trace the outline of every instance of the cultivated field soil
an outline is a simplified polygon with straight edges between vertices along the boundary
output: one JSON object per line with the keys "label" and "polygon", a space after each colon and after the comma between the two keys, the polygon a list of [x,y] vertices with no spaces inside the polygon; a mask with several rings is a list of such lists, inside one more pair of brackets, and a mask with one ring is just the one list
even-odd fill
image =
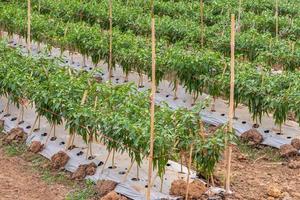
{"label": "cultivated field soil", "polygon": [[[64,200],[62,199],[73,200],[97,199],[93,184],[80,181],[75,181],[70,179],[70,173],[64,171],[54,172],[48,169],[49,161],[39,155],[28,152],[26,147],[21,144],[17,144],[9,145],[1,143],[0,148],[0,200],[10,200],[14,199],[23,200]],[[292,169],[288,167],[288,160],[280,158],[278,150],[267,147],[258,147],[254,148],[241,143],[233,147],[232,174],[232,190],[234,194],[224,198],[232,200],[237,199],[261,200],[265,199],[270,200],[274,199],[291,200],[300,200],[300,169]],[[221,162],[217,167],[215,175],[216,177],[216,183],[224,178],[224,163]],[[297,157],[292,160],[300,160]]]}

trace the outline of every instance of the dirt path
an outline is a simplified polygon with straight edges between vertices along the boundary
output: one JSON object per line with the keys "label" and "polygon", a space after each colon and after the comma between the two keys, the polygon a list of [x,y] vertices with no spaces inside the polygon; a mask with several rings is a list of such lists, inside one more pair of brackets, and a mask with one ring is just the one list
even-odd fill
{"label": "dirt path", "polygon": [[3,200],[57,200],[64,200],[69,190],[66,186],[59,184],[55,183],[50,185],[44,182],[39,175],[27,169],[28,163],[22,159],[17,157],[8,157],[3,151],[3,149],[0,149],[0,199]]}

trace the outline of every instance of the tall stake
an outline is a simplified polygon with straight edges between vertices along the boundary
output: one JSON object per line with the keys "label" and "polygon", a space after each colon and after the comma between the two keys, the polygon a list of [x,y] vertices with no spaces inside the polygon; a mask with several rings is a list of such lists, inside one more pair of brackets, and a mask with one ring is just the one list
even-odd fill
{"label": "tall stake", "polygon": [[155,109],[155,103],[156,83],[155,77],[156,69],[156,65],[155,36],[155,28],[154,9],[154,0],[151,0],[151,25],[152,45],[152,76],[151,91],[151,95],[150,100],[151,98],[151,102],[150,115],[151,113],[150,121],[151,119],[150,126],[150,148],[149,157],[148,176],[148,181],[147,196],[146,194],[147,200],[150,200],[151,187],[152,181],[151,183],[153,166],[152,167],[153,159],[154,137],[155,137],[154,128],[154,123],[155,117],[154,119]]}
{"label": "tall stake", "polygon": [[112,70],[112,0],[109,0],[109,79],[111,82],[112,75],[113,77]]}
{"label": "tall stake", "polygon": [[201,48],[203,48],[204,44],[204,18],[203,9],[204,7],[203,0],[200,0],[200,15],[201,31],[201,39],[200,37],[201,44]]}
{"label": "tall stake", "polygon": [[31,54],[31,0],[27,0],[28,6],[27,4],[28,9],[27,18],[28,16],[27,21],[27,45],[28,53]]}
{"label": "tall stake", "polygon": [[276,39],[278,39],[279,26],[278,22],[279,24],[278,19],[278,0],[275,0],[276,4],[275,6],[276,6],[275,18],[276,22]]}
{"label": "tall stake", "polygon": [[[234,88],[235,70],[234,72],[235,64],[235,20],[235,16],[233,13],[231,16],[231,64],[230,62],[231,67],[230,86],[230,97],[229,116],[229,123],[228,128],[229,134],[232,132],[233,128],[234,107]],[[230,193],[230,179],[231,157],[231,150],[232,152],[231,146],[228,141],[228,139],[226,136],[226,181],[225,185],[226,193]]]}

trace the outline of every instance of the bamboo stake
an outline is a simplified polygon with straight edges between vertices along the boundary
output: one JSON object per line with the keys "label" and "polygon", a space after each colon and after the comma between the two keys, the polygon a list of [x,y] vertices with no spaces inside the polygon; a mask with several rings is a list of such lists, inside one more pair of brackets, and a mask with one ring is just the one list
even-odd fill
{"label": "bamboo stake", "polygon": [[151,98],[150,119],[150,150],[149,154],[148,173],[148,182],[147,195],[146,193],[147,200],[150,200],[151,194],[151,182],[153,166],[153,150],[154,146],[155,130],[155,125],[154,127],[155,121],[154,115],[155,113],[155,104],[156,82],[155,78],[156,78],[155,74],[156,70],[156,65],[155,36],[155,27],[154,8],[154,0],[151,0],[151,28],[152,48],[152,78],[151,89],[151,93],[150,100]]}
{"label": "bamboo stake", "polygon": [[112,70],[112,0],[109,0],[109,80],[110,82],[113,75]]}
{"label": "bamboo stake", "polygon": [[278,14],[278,0],[275,0],[275,5],[276,3],[275,7],[276,6],[275,18],[276,22],[276,39],[278,40],[279,29]]}
{"label": "bamboo stake", "polygon": [[201,39],[200,37],[201,44],[201,48],[203,48],[204,44],[204,12],[203,14],[204,5],[203,0],[200,0],[200,15],[201,31]]}
{"label": "bamboo stake", "polygon": [[33,132],[38,119],[38,114],[35,119],[34,123],[29,133],[30,136]]}
{"label": "bamboo stake", "polygon": [[[229,124],[228,129],[229,133],[231,133],[233,129],[234,101],[234,88],[235,70],[234,72],[235,64],[235,16],[233,13],[231,16],[231,64],[230,62],[231,68],[230,87],[230,97],[229,116]],[[225,185],[226,193],[230,193],[230,177],[231,159],[231,150],[232,152],[231,146],[232,145],[228,144],[228,139],[226,139],[226,181]]]}
{"label": "bamboo stake", "polygon": [[46,143],[47,145],[48,139],[49,141],[50,136],[52,133],[53,127],[54,125],[52,123],[50,130],[50,131],[46,139],[45,145]]}
{"label": "bamboo stake", "polygon": [[190,172],[192,160],[192,155],[193,147],[193,143],[190,147],[189,158],[188,168],[187,181],[186,193],[185,200],[188,200],[189,186],[190,176]]}
{"label": "bamboo stake", "polygon": [[31,54],[31,0],[27,0],[28,5],[27,6],[28,8],[27,19],[28,17],[27,22],[27,44],[28,54]]}
{"label": "bamboo stake", "polygon": [[116,168],[115,167],[115,149],[113,149],[112,156],[112,169]]}
{"label": "bamboo stake", "polygon": [[177,96],[179,84],[177,79],[175,77],[174,87],[175,85],[174,94],[174,99],[172,100],[177,100],[178,98],[178,94]]}

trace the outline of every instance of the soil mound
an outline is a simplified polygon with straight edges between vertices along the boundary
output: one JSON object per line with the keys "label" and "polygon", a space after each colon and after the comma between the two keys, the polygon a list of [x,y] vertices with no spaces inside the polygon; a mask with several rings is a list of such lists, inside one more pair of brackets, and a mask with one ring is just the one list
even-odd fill
{"label": "soil mound", "polygon": [[83,165],[80,165],[77,169],[72,175],[71,179],[78,180],[83,180],[87,175],[91,176],[95,174],[96,173],[96,169],[97,167],[95,163],[93,161],[92,163]]}
{"label": "soil mound", "polygon": [[103,197],[99,199],[101,200],[127,200],[127,198],[118,194],[114,191],[110,192],[106,195]]}
{"label": "soil mound", "polygon": [[300,139],[298,138],[294,138],[291,142],[291,144],[295,149],[300,150]]}
{"label": "soil mound", "polygon": [[[195,180],[189,184],[188,200],[189,199],[201,199],[202,195],[207,191],[205,184],[200,181],[196,180]],[[186,181],[182,180],[176,180],[172,182],[170,190],[170,194],[172,195],[185,197],[186,193],[187,185]]]}
{"label": "soil mound", "polygon": [[58,170],[59,169],[63,168],[66,164],[70,158],[65,152],[61,151],[57,152],[59,153],[54,154],[51,158],[51,168],[54,169]]}
{"label": "soil mound", "polygon": [[41,151],[42,151],[43,147],[44,149],[44,144],[43,144],[39,141],[33,141],[30,146],[29,149],[30,152],[37,153]]}
{"label": "soil mound", "polygon": [[283,157],[287,158],[295,156],[298,154],[297,149],[295,149],[292,145],[288,144],[284,144],[286,145],[282,145],[280,148],[280,155]]}
{"label": "soil mound", "polygon": [[101,197],[102,197],[106,195],[112,191],[114,190],[117,185],[117,183],[113,181],[109,180],[101,180],[97,182],[96,187],[97,194]]}
{"label": "soil mound", "polygon": [[7,136],[4,140],[5,143],[10,144],[14,142],[17,143],[23,143],[26,139],[26,134],[23,129],[18,127],[19,128],[14,128],[9,132]]}
{"label": "soil mound", "polygon": [[263,138],[261,134],[255,129],[251,129],[245,132],[240,136],[242,140],[246,141],[250,144],[252,145],[256,145],[260,144],[263,140]]}

